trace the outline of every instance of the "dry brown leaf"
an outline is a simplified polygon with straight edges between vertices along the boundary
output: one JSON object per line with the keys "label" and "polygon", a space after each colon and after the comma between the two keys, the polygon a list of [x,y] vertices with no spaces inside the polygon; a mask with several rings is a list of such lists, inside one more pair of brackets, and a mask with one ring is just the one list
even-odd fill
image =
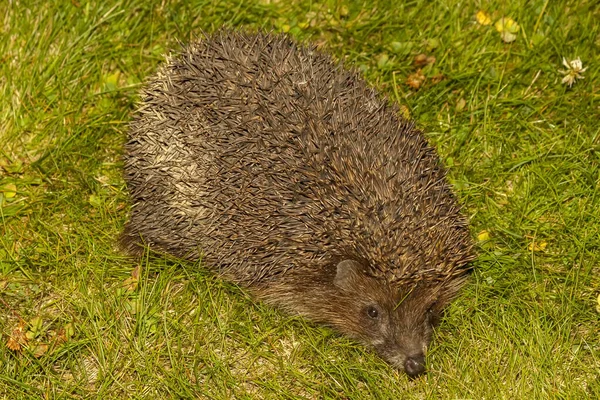
{"label": "dry brown leaf", "polygon": [[21,320],[18,325],[18,326],[14,328],[9,337],[7,341],[7,348],[16,352],[20,352],[22,348],[28,341],[26,335],[25,322]]}
{"label": "dry brown leaf", "polygon": [[21,344],[11,336],[8,337],[7,344],[6,343],[7,348],[11,350],[16,352],[20,352],[21,350]]}
{"label": "dry brown leaf", "polygon": [[431,65],[431,64],[435,63],[436,59],[434,56],[426,56],[428,55],[422,53],[422,54],[415,56],[413,64],[417,67],[423,67],[427,65]]}
{"label": "dry brown leaf", "polygon": [[131,292],[136,290],[139,284],[139,279],[141,268],[141,264],[138,264],[131,272],[131,276],[128,278],[123,282],[123,286],[125,290]]}
{"label": "dry brown leaf", "polygon": [[33,346],[32,352],[35,357],[38,358],[42,356],[47,353],[49,346],[46,344],[42,344],[39,344],[34,347]]}
{"label": "dry brown leaf", "polygon": [[438,73],[430,78],[430,82],[433,84],[436,84],[440,82],[444,79],[444,75],[442,73]]}
{"label": "dry brown leaf", "polygon": [[415,73],[411,74],[407,77],[406,84],[412,88],[415,89],[419,89],[422,85],[424,82],[426,78],[423,74],[420,68]]}

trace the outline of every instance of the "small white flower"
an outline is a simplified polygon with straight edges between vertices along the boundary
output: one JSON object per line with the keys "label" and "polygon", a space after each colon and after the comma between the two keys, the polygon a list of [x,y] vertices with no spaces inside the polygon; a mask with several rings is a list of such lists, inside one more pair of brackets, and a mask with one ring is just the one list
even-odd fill
{"label": "small white flower", "polygon": [[588,68],[583,68],[582,61],[581,63],[580,57],[570,61],[563,57],[563,64],[568,70],[558,70],[561,74],[565,75],[562,80],[562,83],[566,83],[570,88],[574,84],[577,79],[584,79],[584,76],[581,74]]}

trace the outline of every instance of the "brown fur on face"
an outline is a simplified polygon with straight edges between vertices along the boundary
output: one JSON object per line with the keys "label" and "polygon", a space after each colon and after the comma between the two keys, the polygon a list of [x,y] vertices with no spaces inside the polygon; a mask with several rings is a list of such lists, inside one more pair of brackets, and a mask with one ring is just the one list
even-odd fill
{"label": "brown fur on face", "polygon": [[276,305],[288,311],[302,315],[312,320],[326,324],[374,349],[380,356],[397,368],[405,370],[410,376],[416,376],[424,371],[424,359],[434,328],[439,322],[441,314],[445,307],[453,298],[461,285],[456,282],[417,283],[410,288],[391,284],[368,275],[368,269],[359,262],[351,260],[343,260],[336,265],[321,269],[309,276],[305,274],[298,276],[291,270],[285,280],[273,285],[258,285],[254,287],[255,293],[269,303]]}

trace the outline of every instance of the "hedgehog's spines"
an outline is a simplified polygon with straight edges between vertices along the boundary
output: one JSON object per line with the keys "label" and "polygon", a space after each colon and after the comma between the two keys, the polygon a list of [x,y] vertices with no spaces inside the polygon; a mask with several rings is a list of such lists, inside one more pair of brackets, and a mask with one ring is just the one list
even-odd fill
{"label": "hedgehog's spines", "polygon": [[[399,296],[410,296],[400,309],[391,308],[403,329],[390,340],[405,351],[416,346],[426,310],[446,305],[464,283],[472,253],[472,244],[466,224],[436,154],[413,123],[400,116],[397,106],[368,86],[355,69],[350,70],[313,46],[298,44],[286,35],[260,32],[251,34],[223,30],[211,35],[201,34],[201,38],[173,54],[142,91],[142,100],[130,126],[129,140],[126,144],[125,176],[134,205],[122,239],[125,249],[139,254],[138,242],[179,257],[202,260],[209,267],[284,308],[330,324],[360,340],[368,341],[360,315],[341,323],[350,308],[359,313],[366,300],[392,306]],[[345,260],[362,265],[354,282],[358,294],[341,293],[333,284],[336,264]],[[404,359],[385,348],[377,350],[394,365],[401,365]],[[425,329],[420,335],[427,339],[431,333]],[[327,304],[314,304],[315,299],[327,300]]]}

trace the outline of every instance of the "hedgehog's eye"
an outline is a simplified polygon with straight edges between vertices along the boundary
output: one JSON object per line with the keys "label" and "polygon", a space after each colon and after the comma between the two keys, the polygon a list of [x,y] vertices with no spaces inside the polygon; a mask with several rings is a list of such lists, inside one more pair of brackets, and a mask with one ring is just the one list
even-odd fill
{"label": "hedgehog's eye", "polygon": [[437,303],[434,303],[428,308],[427,313],[427,321],[428,321],[430,325],[436,326],[439,322],[440,317],[438,313],[438,310],[436,309]]}
{"label": "hedgehog's eye", "polygon": [[429,315],[433,315],[436,311],[437,306],[438,304],[437,300],[430,305],[427,311],[427,312]]}
{"label": "hedgehog's eye", "polygon": [[429,307],[427,311],[427,314],[430,316],[432,316],[434,311],[434,309],[433,305]]}
{"label": "hedgehog's eye", "polygon": [[367,309],[367,314],[370,318],[374,319],[378,318],[379,314],[379,313],[376,307],[372,306],[369,306]]}

